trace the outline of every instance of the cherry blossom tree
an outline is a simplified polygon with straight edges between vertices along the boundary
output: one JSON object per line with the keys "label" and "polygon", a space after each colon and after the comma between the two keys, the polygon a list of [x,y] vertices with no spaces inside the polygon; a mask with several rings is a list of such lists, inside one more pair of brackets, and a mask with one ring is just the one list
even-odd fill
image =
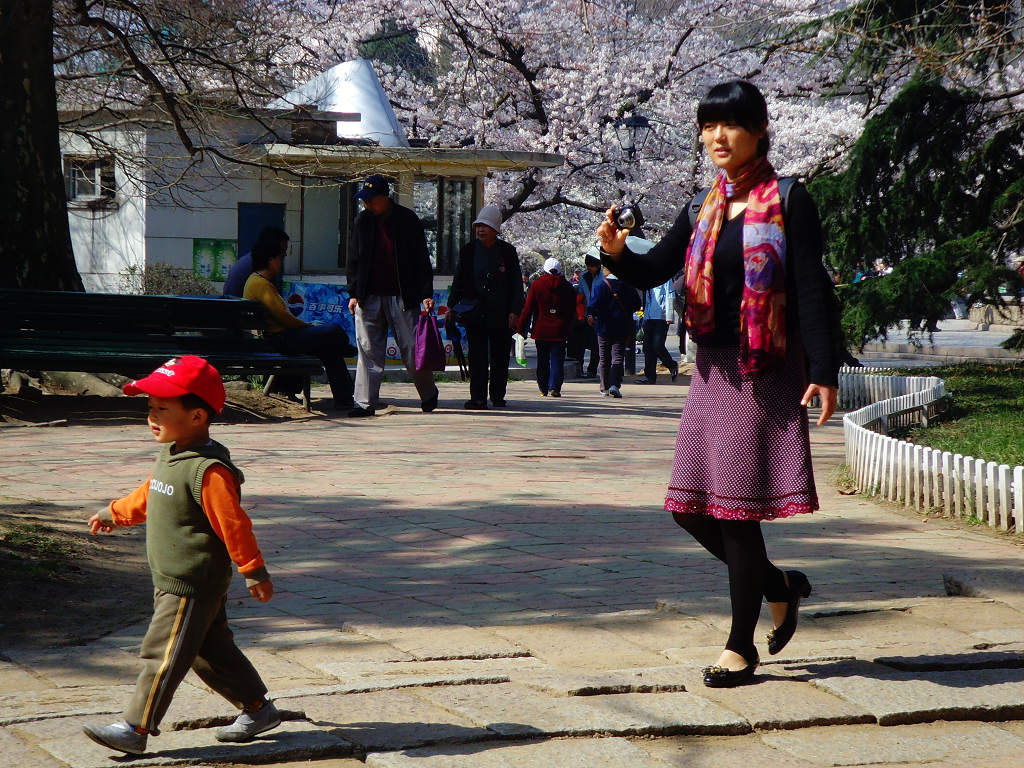
{"label": "cherry blossom tree", "polygon": [[[790,30],[833,13],[847,4],[834,2],[706,0],[599,3],[588,0],[457,2],[450,0],[395,0],[382,8],[378,0],[357,1],[346,5],[356,19],[377,10],[377,17],[416,31],[419,42],[432,56],[435,77],[428,83],[386,60],[376,63],[399,116],[434,144],[496,149],[531,149],[564,154],[563,168],[494,176],[487,190],[488,201],[501,205],[511,235],[521,246],[576,253],[591,240],[596,221],[607,206],[626,198],[639,201],[654,229],[668,226],[685,202],[710,176],[698,144],[694,121],[695,104],[713,83],[739,77],[751,79],[765,91],[770,103],[775,160],[781,172],[811,177],[839,161],[860,131],[866,108],[858,93],[835,94],[842,63],[808,44],[797,46]],[[616,121],[640,113],[654,126],[645,146],[628,163],[615,136]]]}
{"label": "cherry blossom tree", "polygon": [[[224,114],[260,120],[262,107],[334,63],[359,56],[374,56],[379,75],[409,133],[438,146],[559,152],[567,159],[563,168],[493,176],[486,197],[502,206],[511,236],[520,246],[577,253],[590,239],[601,210],[624,197],[640,201],[654,230],[668,225],[677,211],[710,174],[697,143],[693,116],[695,103],[713,82],[740,76],[754,80],[767,93],[771,107],[775,160],[781,172],[812,177],[839,164],[874,104],[854,88],[841,91],[843,66],[827,46],[817,46],[811,25],[847,7],[841,0],[492,0],[156,0],[49,0],[33,5],[41,21],[21,41],[33,51],[53,51],[52,63],[38,63],[31,77],[36,95],[54,87],[69,133],[87,119],[82,139],[102,143],[93,126],[127,126],[145,109],[146,119],[163,123],[177,136],[180,157],[168,158],[167,169],[145,168],[146,177],[171,188],[187,182],[190,167],[206,161],[225,170],[259,160],[223,134]],[[18,171],[33,194],[19,197],[19,209],[33,213],[14,222],[8,214],[4,255],[40,251],[48,242],[66,267],[71,257],[63,233],[40,241],[30,238],[36,210],[60,211],[39,201],[59,200],[59,160],[52,146],[31,149],[50,170]],[[654,126],[646,145],[628,163],[615,137],[616,121],[640,113]],[[5,133],[4,151],[14,151],[20,134],[42,135],[32,121],[54,125],[52,109],[26,112],[25,131]],[[387,40],[402,40],[403,56],[386,56]],[[11,273],[3,284],[38,285],[38,281]],[[71,277],[51,282],[53,287],[76,287]],[[427,56],[410,55],[411,39]],[[11,77],[4,85],[12,93],[19,81]],[[6,16],[16,0],[1,0]],[[43,283],[56,271],[36,271]]]}

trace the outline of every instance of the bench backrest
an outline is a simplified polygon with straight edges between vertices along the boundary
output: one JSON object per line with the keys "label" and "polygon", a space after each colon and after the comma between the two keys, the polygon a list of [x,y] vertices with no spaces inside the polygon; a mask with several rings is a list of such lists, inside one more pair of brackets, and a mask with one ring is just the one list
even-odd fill
{"label": "bench backrest", "polygon": [[137,335],[174,335],[178,334],[233,335],[265,328],[264,309],[259,303],[242,299],[196,296],[127,295],[73,292],[0,289],[0,328],[4,331],[63,331],[77,333],[107,333]]}

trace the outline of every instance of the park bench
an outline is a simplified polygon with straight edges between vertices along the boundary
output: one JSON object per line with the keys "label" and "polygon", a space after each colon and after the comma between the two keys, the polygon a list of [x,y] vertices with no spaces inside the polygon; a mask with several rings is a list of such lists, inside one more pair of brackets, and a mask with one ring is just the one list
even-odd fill
{"label": "park bench", "polygon": [[224,375],[291,375],[303,378],[303,404],[309,409],[310,378],[322,372],[322,362],[313,356],[280,354],[254,333],[265,328],[264,309],[259,303],[247,300],[206,296],[159,296],[0,289],[0,368],[122,374],[136,378],[147,374],[173,356],[192,354],[204,357]]}

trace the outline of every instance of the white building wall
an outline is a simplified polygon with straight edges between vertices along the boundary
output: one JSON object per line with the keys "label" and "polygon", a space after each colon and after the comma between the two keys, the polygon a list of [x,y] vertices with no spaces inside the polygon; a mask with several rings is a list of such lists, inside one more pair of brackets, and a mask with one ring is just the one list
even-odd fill
{"label": "white building wall", "polygon": [[[292,237],[289,250],[296,255],[299,247],[300,196],[297,177],[265,169],[238,165],[229,167],[207,160],[189,169],[182,183],[169,188],[151,183],[145,221],[145,251],[147,264],[159,263],[190,269],[193,265],[193,239],[200,239],[238,240],[238,203],[276,203],[285,205],[285,229]],[[181,151],[172,133],[150,133],[150,163],[159,164],[161,178],[174,178],[187,168],[187,161],[180,157]],[[288,262],[297,263],[294,256]],[[245,131],[243,125],[236,131]]]}
{"label": "white building wall", "polygon": [[[108,145],[117,155],[114,168],[116,192],[112,202],[92,207],[73,200],[68,206],[69,229],[77,267],[87,291],[113,293],[122,292],[128,271],[142,269],[145,262],[144,234],[146,210],[146,201],[141,180],[141,171],[129,158],[141,156],[145,149],[146,138],[144,130],[120,130],[98,131],[99,143]],[[78,136],[63,134],[61,138],[61,155],[96,156],[107,154],[105,149],[99,148]]]}
{"label": "white building wall", "polygon": [[[303,198],[302,267],[305,272],[338,272],[340,198],[342,187],[334,183],[318,183],[314,180],[310,179],[304,193]],[[286,264],[286,271],[299,267],[297,258]]]}

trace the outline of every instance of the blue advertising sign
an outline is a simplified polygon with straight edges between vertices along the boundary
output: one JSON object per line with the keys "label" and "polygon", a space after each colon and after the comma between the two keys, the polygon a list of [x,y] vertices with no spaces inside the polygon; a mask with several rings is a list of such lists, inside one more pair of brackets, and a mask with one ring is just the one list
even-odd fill
{"label": "blue advertising sign", "polygon": [[[352,344],[356,345],[356,338],[353,315],[349,312],[349,294],[345,285],[302,282],[295,281],[283,284],[283,296],[292,314],[308,323],[336,323],[344,328]],[[449,364],[455,364],[452,342],[448,338],[444,325],[444,318],[447,308],[444,304],[447,299],[447,291],[434,290],[434,299]],[[393,363],[401,363],[401,358],[397,342],[389,335],[386,347],[386,360]],[[463,347],[465,343],[463,335]]]}

